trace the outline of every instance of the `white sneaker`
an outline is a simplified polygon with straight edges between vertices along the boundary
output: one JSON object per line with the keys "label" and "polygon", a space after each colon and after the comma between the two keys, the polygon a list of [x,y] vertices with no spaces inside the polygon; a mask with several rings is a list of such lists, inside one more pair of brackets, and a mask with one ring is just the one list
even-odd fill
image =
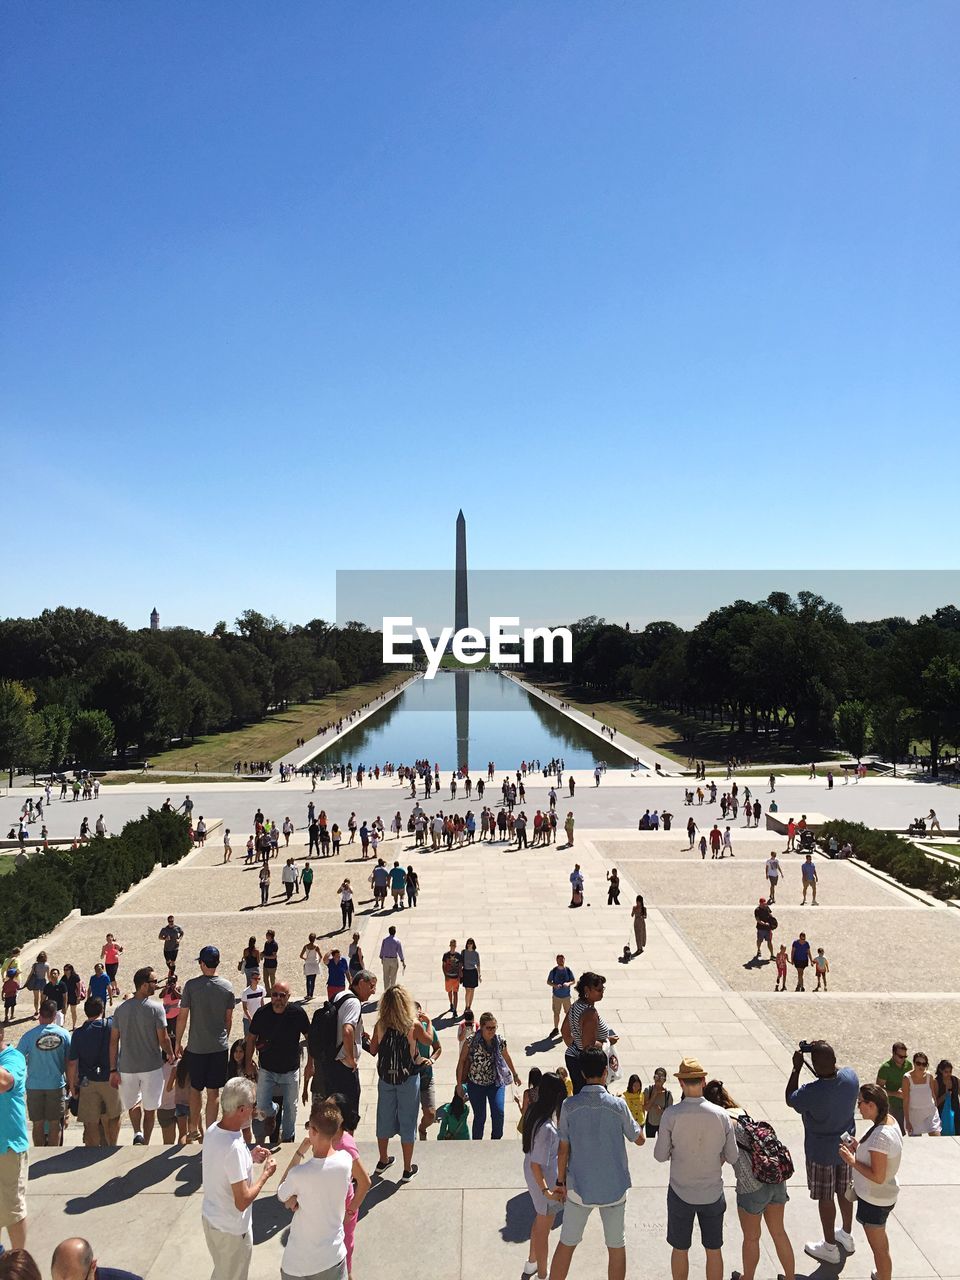
{"label": "white sneaker", "polygon": [[841,1251],[838,1245],[822,1240],[818,1242],[809,1242],[804,1245],[804,1252],[809,1256],[817,1260],[839,1266],[842,1258]]}
{"label": "white sneaker", "polygon": [[522,1274],[525,1277],[529,1277],[534,1275],[537,1273],[538,1267],[537,1263],[529,1261],[525,1263],[524,1262]]}
{"label": "white sneaker", "polygon": [[851,1234],[841,1229],[835,1229],[835,1238],[837,1242],[845,1251],[849,1255],[854,1253],[856,1249],[855,1242]]}

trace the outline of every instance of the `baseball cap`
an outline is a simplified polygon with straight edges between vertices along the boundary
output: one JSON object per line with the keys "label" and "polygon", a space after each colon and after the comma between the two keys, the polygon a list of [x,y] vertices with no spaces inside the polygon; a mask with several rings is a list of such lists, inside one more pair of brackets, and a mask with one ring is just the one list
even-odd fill
{"label": "baseball cap", "polygon": [[220,960],[220,953],[218,947],[209,945],[202,948],[198,957],[198,962],[203,965],[210,968],[215,968],[219,966]]}

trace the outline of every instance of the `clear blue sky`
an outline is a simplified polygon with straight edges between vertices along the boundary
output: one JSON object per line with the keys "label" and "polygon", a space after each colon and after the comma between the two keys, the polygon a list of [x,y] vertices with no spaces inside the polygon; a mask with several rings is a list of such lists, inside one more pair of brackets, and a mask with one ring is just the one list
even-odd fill
{"label": "clear blue sky", "polygon": [[450,566],[456,508],[468,512],[471,562],[478,567],[660,568],[954,567],[956,560],[960,156],[958,152],[957,5],[950,2],[668,3],[263,3],[44,4],[15,0],[5,7],[3,49],[0,425],[6,447],[6,614],[77,603],[141,625],[156,602],[165,622],[207,626],[253,606],[292,620],[334,615],[334,570]]}

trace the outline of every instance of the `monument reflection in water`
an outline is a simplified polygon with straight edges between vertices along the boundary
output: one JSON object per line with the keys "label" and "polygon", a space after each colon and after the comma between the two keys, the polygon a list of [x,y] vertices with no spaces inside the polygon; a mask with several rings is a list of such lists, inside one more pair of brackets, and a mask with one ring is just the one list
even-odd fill
{"label": "monument reflection in water", "polygon": [[431,682],[420,678],[396,698],[317,757],[318,762],[362,765],[407,764],[424,757],[449,772],[465,762],[474,773],[484,771],[490,759],[503,771],[515,769],[522,760],[563,758],[566,768],[585,769],[602,760],[611,767],[626,768],[633,762],[607,740],[570,720],[566,715],[529,694],[514,682],[490,670],[441,671]]}

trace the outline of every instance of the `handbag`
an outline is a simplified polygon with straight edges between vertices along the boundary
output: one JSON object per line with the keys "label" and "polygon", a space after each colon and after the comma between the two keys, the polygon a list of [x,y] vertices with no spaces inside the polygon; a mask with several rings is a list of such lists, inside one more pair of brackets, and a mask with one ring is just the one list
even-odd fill
{"label": "handbag", "polygon": [[602,1047],[607,1056],[608,1065],[607,1070],[607,1078],[606,1083],[611,1084],[622,1078],[622,1071],[613,1045],[608,1039],[602,1043]]}

